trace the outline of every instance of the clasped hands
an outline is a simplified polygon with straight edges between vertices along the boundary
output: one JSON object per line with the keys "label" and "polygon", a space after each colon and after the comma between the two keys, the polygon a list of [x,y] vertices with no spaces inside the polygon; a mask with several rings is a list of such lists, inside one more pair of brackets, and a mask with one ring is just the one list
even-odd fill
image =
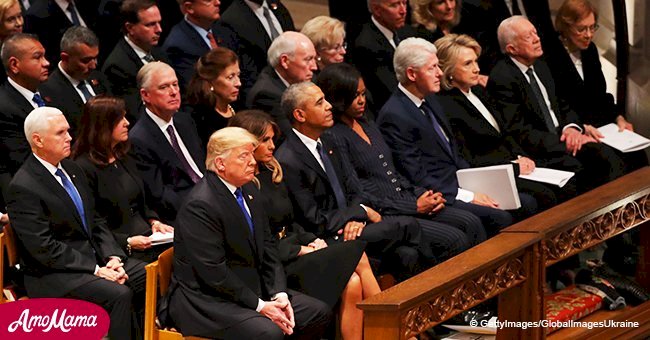
{"label": "clasped hands", "polygon": [[100,267],[95,274],[95,275],[108,280],[115,282],[119,284],[124,284],[128,280],[128,276],[123,268],[123,264],[118,258],[112,257],[104,267]]}
{"label": "clasped hands", "polygon": [[264,302],[264,306],[260,311],[260,313],[270,319],[274,323],[287,335],[291,335],[295,326],[295,322],[293,310],[290,301],[284,295],[280,295],[274,300]]}
{"label": "clasped hands", "polygon": [[445,205],[446,201],[440,192],[433,192],[432,190],[428,190],[418,197],[416,202],[417,208],[417,212],[420,214],[425,214],[432,215],[437,212],[443,209]]}

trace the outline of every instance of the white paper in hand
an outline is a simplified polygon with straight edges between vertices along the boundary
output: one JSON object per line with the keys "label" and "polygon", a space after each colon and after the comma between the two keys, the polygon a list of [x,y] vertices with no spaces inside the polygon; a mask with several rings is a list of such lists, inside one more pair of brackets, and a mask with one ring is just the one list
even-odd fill
{"label": "white paper in hand", "polygon": [[604,143],[625,153],[644,149],[650,146],[650,140],[634,132],[628,130],[618,131],[618,126],[613,123],[601,127],[597,129],[604,137],[599,140]]}
{"label": "white paper in hand", "polygon": [[155,232],[150,236],[149,237],[152,243],[152,245],[156,245],[168,243],[173,242],[174,234],[173,232],[165,233],[157,232]]}

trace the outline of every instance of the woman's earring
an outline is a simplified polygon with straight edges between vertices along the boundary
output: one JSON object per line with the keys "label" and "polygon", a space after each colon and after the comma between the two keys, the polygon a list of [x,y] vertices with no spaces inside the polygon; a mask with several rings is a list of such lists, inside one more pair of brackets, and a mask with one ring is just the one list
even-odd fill
{"label": "woman's earring", "polygon": [[453,76],[450,75],[448,78],[449,82],[452,82],[453,80]]}
{"label": "woman's earring", "polygon": [[211,93],[212,92],[214,91],[214,87],[212,85],[210,88]]}

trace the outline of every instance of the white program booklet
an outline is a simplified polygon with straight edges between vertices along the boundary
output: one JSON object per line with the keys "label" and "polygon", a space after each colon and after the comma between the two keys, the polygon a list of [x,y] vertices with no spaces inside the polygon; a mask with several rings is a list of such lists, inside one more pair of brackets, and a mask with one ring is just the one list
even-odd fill
{"label": "white program booklet", "polygon": [[168,243],[173,242],[174,234],[173,232],[165,233],[158,232],[154,232],[149,238],[151,239],[152,245],[156,245]]}
{"label": "white program booklet", "polygon": [[512,164],[500,165],[476,168],[458,170],[456,174],[460,187],[467,190],[486,194],[499,203],[499,208],[507,210],[514,209],[521,207]]}
{"label": "white program booklet", "polygon": [[611,123],[597,129],[604,136],[600,141],[606,144],[625,153],[644,149],[650,146],[650,139],[644,137],[634,132],[628,130],[618,131],[618,125]]}
{"label": "white program booklet", "polygon": [[519,178],[540,182],[556,185],[561,188],[576,174],[573,172],[558,170],[547,168],[536,167],[534,171],[528,175],[524,175],[520,174]]}

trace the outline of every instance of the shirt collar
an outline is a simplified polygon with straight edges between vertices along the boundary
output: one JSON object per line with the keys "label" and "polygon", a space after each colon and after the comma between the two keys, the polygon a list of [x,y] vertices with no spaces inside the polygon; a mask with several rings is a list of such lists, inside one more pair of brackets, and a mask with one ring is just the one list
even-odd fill
{"label": "shirt collar", "polygon": [[147,108],[145,108],[145,111],[148,115],[161,130],[166,131],[166,130],[169,125],[174,126],[173,122],[173,118],[168,122],[159,117]]}
{"label": "shirt collar", "polygon": [[61,61],[59,61],[58,65],[58,69],[61,71],[65,78],[67,78],[75,88],[77,87],[80,82],[80,81],[73,78],[63,69],[61,65]]}
{"label": "shirt collar", "polygon": [[389,42],[393,41],[394,32],[381,24],[376,20],[374,16],[371,16],[371,19],[373,23],[379,30],[388,40]]}
{"label": "shirt collar", "polygon": [[290,86],[289,82],[285,80],[275,68],[274,67],[274,71],[278,76],[279,78],[287,88]]}
{"label": "shirt collar", "polygon": [[148,53],[144,50],[138,46],[132,41],[129,39],[127,35],[125,35],[124,38],[127,43],[134,51],[138,57],[142,60]]}
{"label": "shirt collar", "polygon": [[266,0],[263,1],[261,5],[254,2],[248,0],[244,0],[245,3],[250,7],[253,12],[261,12],[262,7],[266,7],[270,9],[266,1]]}
{"label": "shirt collar", "polygon": [[414,95],[409,91],[400,83],[398,83],[398,87],[407,97],[410,100],[416,105],[416,107],[420,108],[424,100],[419,98]]}
{"label": "shirt collar", "polygon": [[512,57],[510,57],[510,58],[517,67],[522,73],[526,74],[526,72],[529,68],[533,68],[534,69],[532,65],[531,66],[527,66]]}
{"label": "shirt collar", "polygon": [[185,15],[184,20],[192,27],[196,30],[201,37],[206,37],[209,31],[191,22],[187,17],[187,15]]}
{"label": "shirt collar", "polygon": [[8,77],[8,82],[33,106],[36,104],[33,102],[33,98],[35,93],[30,90],[29,90],[15,82],[11,77]]}
{"label": "shirt collar", "polygon": [[223,177],[217,176],[223,183],[228,189],[233,196],[235,196],[235,192],[238,188],[235,186],[231,184],[222,178]]}
{"label": "shirt collar", "polygon": [[317,145],[320,141],[320,137],[316,140],[311,139],[311,138],[301,133],[296,129],[292,128],[293,131],[307,148],[311,151],[312,150],[316,150],[317,152]]}
{"label": "shirt collar", "polygon": [[33,154],[38,161],[50,172],[52,176],[55,176],[56,171],[60,168],[62,169],[61,166],[60,162],[56,166],[44,160],[38,156],[34,153]]}

